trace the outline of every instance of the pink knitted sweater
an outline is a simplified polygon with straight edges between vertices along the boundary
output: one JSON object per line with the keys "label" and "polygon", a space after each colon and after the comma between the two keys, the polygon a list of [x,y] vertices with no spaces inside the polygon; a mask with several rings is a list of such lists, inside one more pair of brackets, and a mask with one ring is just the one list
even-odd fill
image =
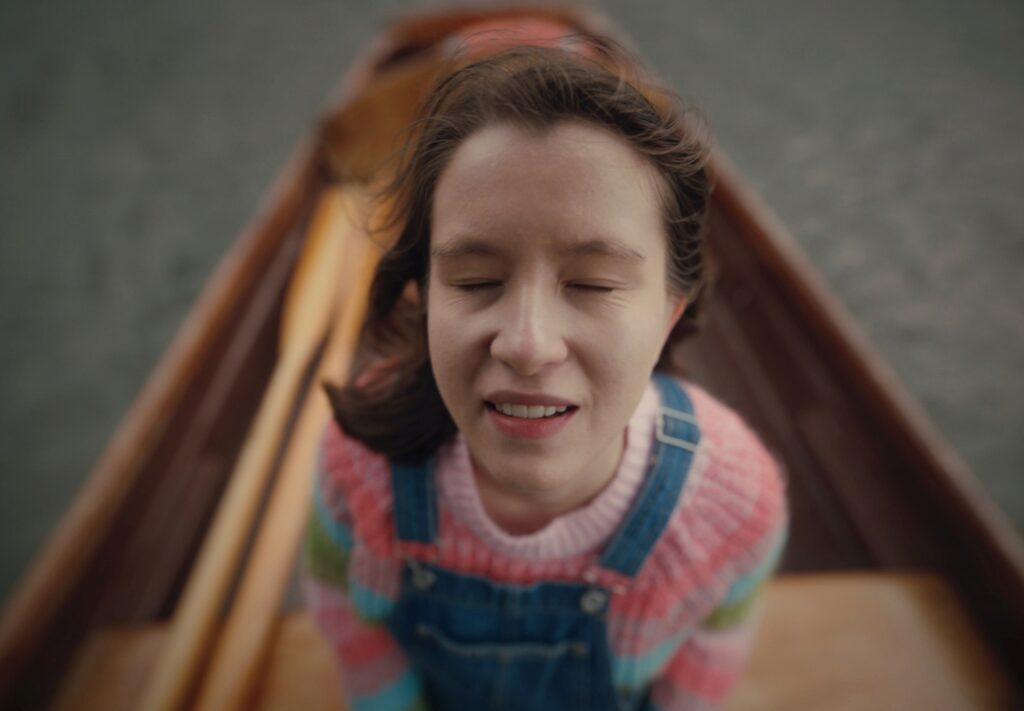
{"label": "pink knitted sweater", "polygon": [[[784,481],[777,463],[737,415],[694,384],[683,383],[694,405],[702,437],[687,480],[665,531],[633,580],[598,580],[615,591],[606,620],[615,687],[630,691],[650,689],[650,705],[661,710],[717,708],[743,672],[757,618],[756,593],[778,564],[787,538],[788,516]],[[420,681],[384,625],[398,592],[403,562],[398,555],[394,529],[389,461],[331,425],[326,433],[316,474],[316,501],[307,539],[304,586],[308,606],[340,660],[344,692],[354,709],[424,709]],[[459,436],[439,450],[437,468],[440,558],[434,563],[457,573],[524,585],[545,581],[578,582],[627,513],[644,478],[659,400],[657,389],[650,384],[628,426],[626,448],[615,476],[598,496],[583,507],[556,518],[540,531],[521,536],[510,535],[491,522],[477,493],[469,452]]]}

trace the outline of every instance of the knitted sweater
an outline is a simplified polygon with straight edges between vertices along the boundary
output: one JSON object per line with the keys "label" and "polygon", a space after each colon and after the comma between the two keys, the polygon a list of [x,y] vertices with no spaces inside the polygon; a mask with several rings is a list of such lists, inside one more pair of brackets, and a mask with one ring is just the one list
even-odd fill
{"label": "knitted sweater", "polygon": [[[703,434],[692,467],[666,529],[636,576],[625,589],[615,580],[599,581],[616,590],[606,621],[614,686],[630,693],[650,689],[649,704],[659,710],[717,708],[743,672],[757,621],[757,591],[778,564],[787,538],[789,515],[780,467],[739,417],[696,385],[684,382]],[[316,477],[315,500],[306,542],[304,588],[308,607],[339,659],[345,694],[354,710],[425,708],[420,679],[384,625],[399,591],[403,561],[396,553],[389,461],[331,424],[323,440]],[[507,534],[490,520],[478,496],[467,446],[459,435],[439,450],[436,469],[441,558],[435,563],[458,574],[485,577],[500,583],[527,585],[540,582],[578,582],[628,511],[644,477],[659,402],[657,390],[650,384],[628,425],[626,447],[616,474],[599,495],[585,506],[556,518],[540,531],[520,537]]]}

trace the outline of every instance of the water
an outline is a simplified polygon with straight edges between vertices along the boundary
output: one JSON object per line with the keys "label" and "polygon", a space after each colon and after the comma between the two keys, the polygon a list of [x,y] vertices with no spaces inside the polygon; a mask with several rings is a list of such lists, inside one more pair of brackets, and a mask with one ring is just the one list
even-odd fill
{"label": "water", "polygon": [[[6,595],[70,501],[220,258],[297,140],[310,126],[336,79],[399,2],[347,7],[334,1],[135,4],[120,0],[78,4],[65,1],[44,4],[7,3],[0,7],[0,356],[0,521],[0,595]],[[863,2],[847,8],[792,1],[730,7],[718,2],[601,3],[661,72],[708,111],[724,150],[780,217],[885,359],[1015,523],[1024,529],[1024,490],[1017,473],[1024,459],[1024,334],[1019,314],[1024,303],[1024,84],[1023,5],[1009,2]]]}

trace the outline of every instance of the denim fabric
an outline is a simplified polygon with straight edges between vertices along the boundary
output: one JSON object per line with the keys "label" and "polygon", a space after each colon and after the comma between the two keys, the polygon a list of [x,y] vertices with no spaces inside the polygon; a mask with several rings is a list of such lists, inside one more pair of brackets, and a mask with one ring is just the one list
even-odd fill
{"label": "denim fabric", "polygon": [[435,461],[432,457],[427,463],[418,465],[391,464],[393,488],[393,507],[398,540],[431,543],[437,534],[435,482],[433,474]]}
{"label": "denim fabric", "polygon": [[[412,666],[422,675],[431,709],[448,711],[503,710],[550,711],[572,709],[619,711],[643,702],[643,694],[620,697],[612,683],[611,659],[605,621],[612,592],[592,583],[543,583],[527,586],[495,583],[484,578],[452,573],[426,561],[408,559],[403,575],[401,592],[387,624],[407,654]],[[630,512],[596,563],[631,578],[639,570],[667,524],[685,480],[700,436],[688,397],[672,378],[655,374],[662,405],[648,473]],[[397,535],[400,541],[434,543],[437,518],[433,460],[418,467],[392,465]]]}
{"label": "denim fabric", "polygon": [[656,372],[653,378],[661,394],[661,405],[651,455],[651,468],[633,506],[615,535],[606,547],[600,558],[600,566],[632,577],[641,566],[666,525],[688,475],[700,434],[690,399],[671,377]]}

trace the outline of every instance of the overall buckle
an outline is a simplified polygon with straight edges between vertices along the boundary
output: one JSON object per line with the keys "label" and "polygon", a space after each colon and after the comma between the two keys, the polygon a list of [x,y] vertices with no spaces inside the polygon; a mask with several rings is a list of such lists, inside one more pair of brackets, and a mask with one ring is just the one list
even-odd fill
{"label": "overall buckle", "polygon": [[665,426],[665,417],[668,416],[680,421],[689,423],[697,427],[697,420],[692,414],[666,407],[661,407],[656,420],[656,438],[663,443],[679,447],[691,452],[696,452],[697,446],[692,442],[667,434]]}

